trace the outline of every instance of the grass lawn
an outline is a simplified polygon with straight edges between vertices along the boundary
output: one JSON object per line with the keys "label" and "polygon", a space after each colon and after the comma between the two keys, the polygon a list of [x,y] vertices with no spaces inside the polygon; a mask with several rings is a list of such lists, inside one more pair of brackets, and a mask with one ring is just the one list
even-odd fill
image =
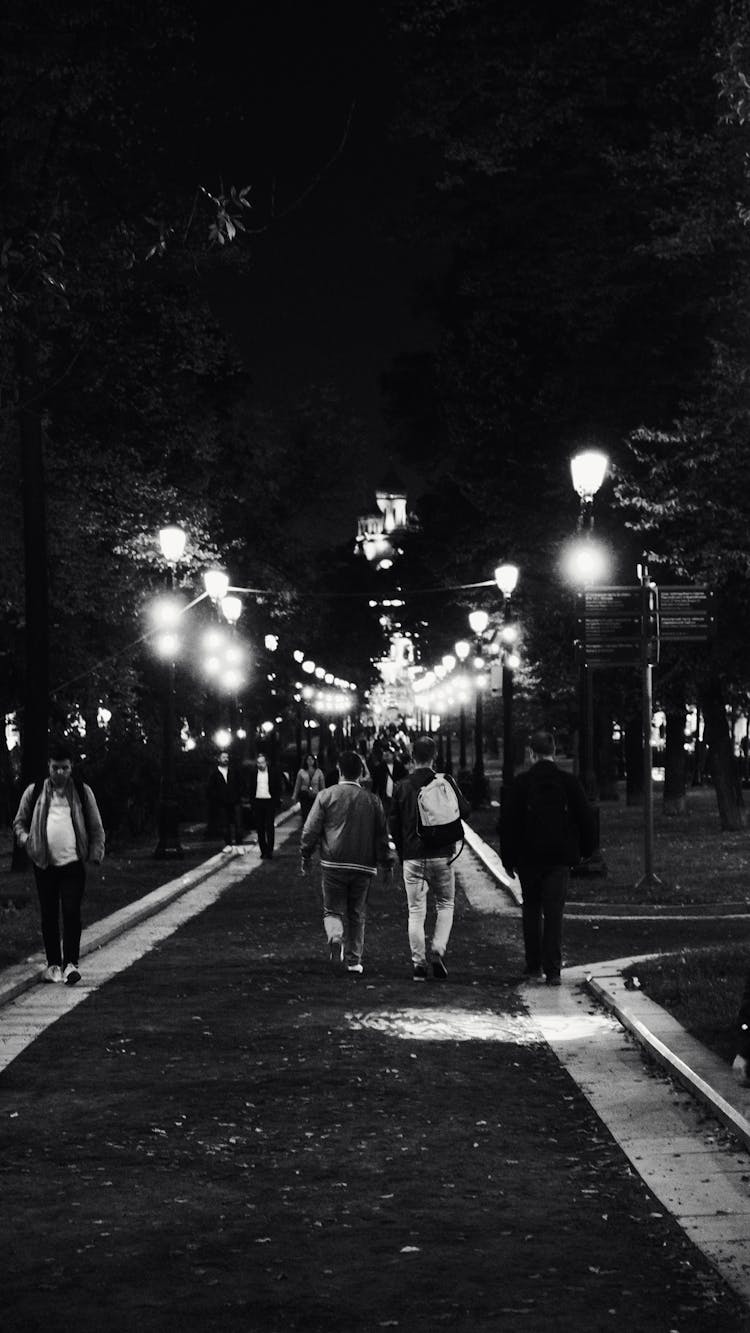
{"label": "grass lawn", "polygon": [[[184,857],[173,860],[154,860],[153,855],[157,835],[151,833],[138,839],[121,840],[108,850],[101,867],[87,866],[87,880],[82,912],[84,928],[105,917],[200,864],[221,850],[221,841],[202,839],[201,830],[182,833]],[[0,968],[17,963],[42,949],[38,903],[32,867],[28,865],[23,871],[11,871],[11,837],[4,833],[0,839]]]}

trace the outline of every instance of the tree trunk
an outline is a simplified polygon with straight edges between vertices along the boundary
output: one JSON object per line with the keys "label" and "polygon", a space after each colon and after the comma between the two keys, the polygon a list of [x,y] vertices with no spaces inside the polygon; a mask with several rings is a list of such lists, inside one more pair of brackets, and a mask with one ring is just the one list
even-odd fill
{"label": "tree trunk", "polygon": [[684,703],[680,705],[670,705],[666,712],[665,771],[665,778],[663,798],[663,808],[665,815],[674,816],[684,814],[687,806],[686,789],[686,760],[684,744],[686,709]]}
{"label": "tree trunk", "polygon": [[49,629],[46,509],[43,450],[36,357],[32,340],[33,330],[21,331],[17,344],[20,406],[19,411],[19,433],[24,534],[25,594],[25,665],[23,711],[21,723],[22,745],[22,780],[25,785],[44,776],[47,760],[49,713]]}
{"label": "tree trunk", "polygon": [[721,830],[736,831],[746,827],[747,821],[738,769],[735,763],[722,688],[718,679],[714,676],[701,693],[701,702],[710,762],[710,770],[716,794]]}
{"label": "tree trunk", "polygon": [[624,743],[626,774],[626,805],[631,806],[642,805],[644,798],[644,771],[642,725],[641,709],[628,711],[625,717],[624,732]]}

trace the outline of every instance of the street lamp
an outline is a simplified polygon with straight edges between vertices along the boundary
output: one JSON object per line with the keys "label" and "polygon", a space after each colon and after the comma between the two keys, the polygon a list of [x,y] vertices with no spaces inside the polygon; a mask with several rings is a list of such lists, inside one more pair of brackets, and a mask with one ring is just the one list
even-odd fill
{"label": "street lamp", "polygon": [[514,776],[513,700],[514,680],[513,655],[510,650],[516,636],[514,627],[511,622],[511,600],[519,579],[519,568],[513,564],[505,563],[495,569],[495,580],[504,600],[503,626],[501,636],[503,643],[502,682],[503,717],[503,756],[501,798],[502,802]]}
{"label": "street lamp", "polygon": [[[478,675],[476,680],[474,740],[474,762],[472,788],[472,802],[475,808],[479,807],[486,798],[487,794],[483,755],[484,745],[482,677]],[[489,621],[488,612],[481,610],[473,610],[468,617],[469,625],[475,637],[476,650],[475,667],[479,672],[485,664],[482,655],[482,636],[487,628]]]}
{"label": "street lamp", "polygon": [[[163,713],[162,752],[162,769],[158,815],[158,840],[153,855],[156,859],[181,858],[184,854],[179,837],[179,818],[176,783],[175,730],[175,660],[179,646],[179,640],[172,626],[167,626],[156,646],[166,663],[166,674]],[[159,530],[159,543],[166,566],[166,581],[168,589],[172,592],[176,567],[183,555],[186,543],[186,532],[175,524]]]}
{"label": "street lamp", "polygon": [[[460,748],[459,759],[459,770],[465,773],[467,764],[466,745],[466,724],[465,713],[466,693],[465,688],[461,688],[459,695],[460,712],[459,717],[459,744]],[[471,646],[466,640],[458,640],[454,646],[454,652],[456,657],[461,664],[465,663],[471,651]]]}
{"label": "street lamp", "polygon": [[[571,474],[574,488],[581,501],[577,527],[586,539],[576,548],[575,567],[579,584],[585,586],[597,581],[604,571],[601,555],[592,538],[594,523],[594,498],[603,483],[608,465],[608,456],[599,450],[589,449],[578,453],[570,460]],[[586,793],[590,800],[595,801],[598,794],[594,758],[594,713],[593,684],[587,663],[582,659],[579,679],[580,713],[579,736],[579,770]]]}

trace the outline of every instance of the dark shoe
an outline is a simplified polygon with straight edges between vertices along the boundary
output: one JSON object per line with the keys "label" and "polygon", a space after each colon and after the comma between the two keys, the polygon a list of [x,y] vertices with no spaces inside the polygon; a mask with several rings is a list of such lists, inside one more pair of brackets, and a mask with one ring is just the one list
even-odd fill
{"label": "dark shoe", "polygon": [[335,972],[339,973],[343,971],[344,963],[344,946],[342,936],[329,941],[329,956],[331,964]]}
{"label": "dark shoe", "polygon": [[413,965],[413,981],[418,982],[423,982],[427,980],[428,974],[427,963],[418,963]]}
{"label": "dark shoe", "polygon": [[63,974],[63,979],[66,985],[71,986],[77,984],[81,978],[81,974],[77,964],[72,963],[68,963],[64,969]]}
{"label": "dark shoe", "polygon": [[521,984],[536,986],[544,984],[544,977],[541,969],[535,970],[526,969],[522,975],[521,980]]}
{"label": "dark shoe", "polygon": [[448,971],[442,955],[433,949],[431,954],[431,958],[433,977],[437,980],[445,980],[448,976]]}
{"label": "dark shoe", "polygon": [[546,977],[546,982],[547,986],[557,987],[561,986],[561,978],[559,974],[551,974]]}

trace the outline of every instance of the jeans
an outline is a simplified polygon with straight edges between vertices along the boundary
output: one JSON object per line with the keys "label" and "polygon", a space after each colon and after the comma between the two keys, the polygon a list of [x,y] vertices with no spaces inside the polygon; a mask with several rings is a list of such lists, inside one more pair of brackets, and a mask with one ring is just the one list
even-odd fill
{"label": "jeans", "polygon": [[[33,867],[40,906],[42,935],[48,966],[59,965],[65,967],[68,962],[78,964],[81,932],[81,906],[85,885],[85,866],[77,860],[61,866]],[[60,940],[60,909],[62,909],[62,955]]]}
{"label": "jeans", "polygon": [[273,801],[269,799],[256,799],[253,804],[253,814],[258,836],[258,842],[261,856],[272,856],[275,842],[275,806]]}
{"label": "jeans", "polygon": [[546,976],[559,976],[562,962],[562,935],[563,915],[569,880],[569,869],[565,866],[539,866],[527,865],[517,868],[522,890],[522,925],[527,970],[534,973],[543,970]]}
{"label": "jeans", "polygon": [[433,891],[436,909],[436,917],[432,940],[432,949],[442,956],[446,951],[453,923],[455,892],[455,878],[453,866],[448,858],[426,858],[417,860],[404,860],[403,865],[403,876],[408,905],[408,936],[413,964],[421,964],[426,961],[425,928],[428,889]]}
{"label": "jeans", "polygon": [[364,945],[367,899],[374,876],[366,872],[335,868],[322,867],[323,917],[324,928],[328,942],[343,936],[345,944],[345,961],[348,966],[361,963]]}

